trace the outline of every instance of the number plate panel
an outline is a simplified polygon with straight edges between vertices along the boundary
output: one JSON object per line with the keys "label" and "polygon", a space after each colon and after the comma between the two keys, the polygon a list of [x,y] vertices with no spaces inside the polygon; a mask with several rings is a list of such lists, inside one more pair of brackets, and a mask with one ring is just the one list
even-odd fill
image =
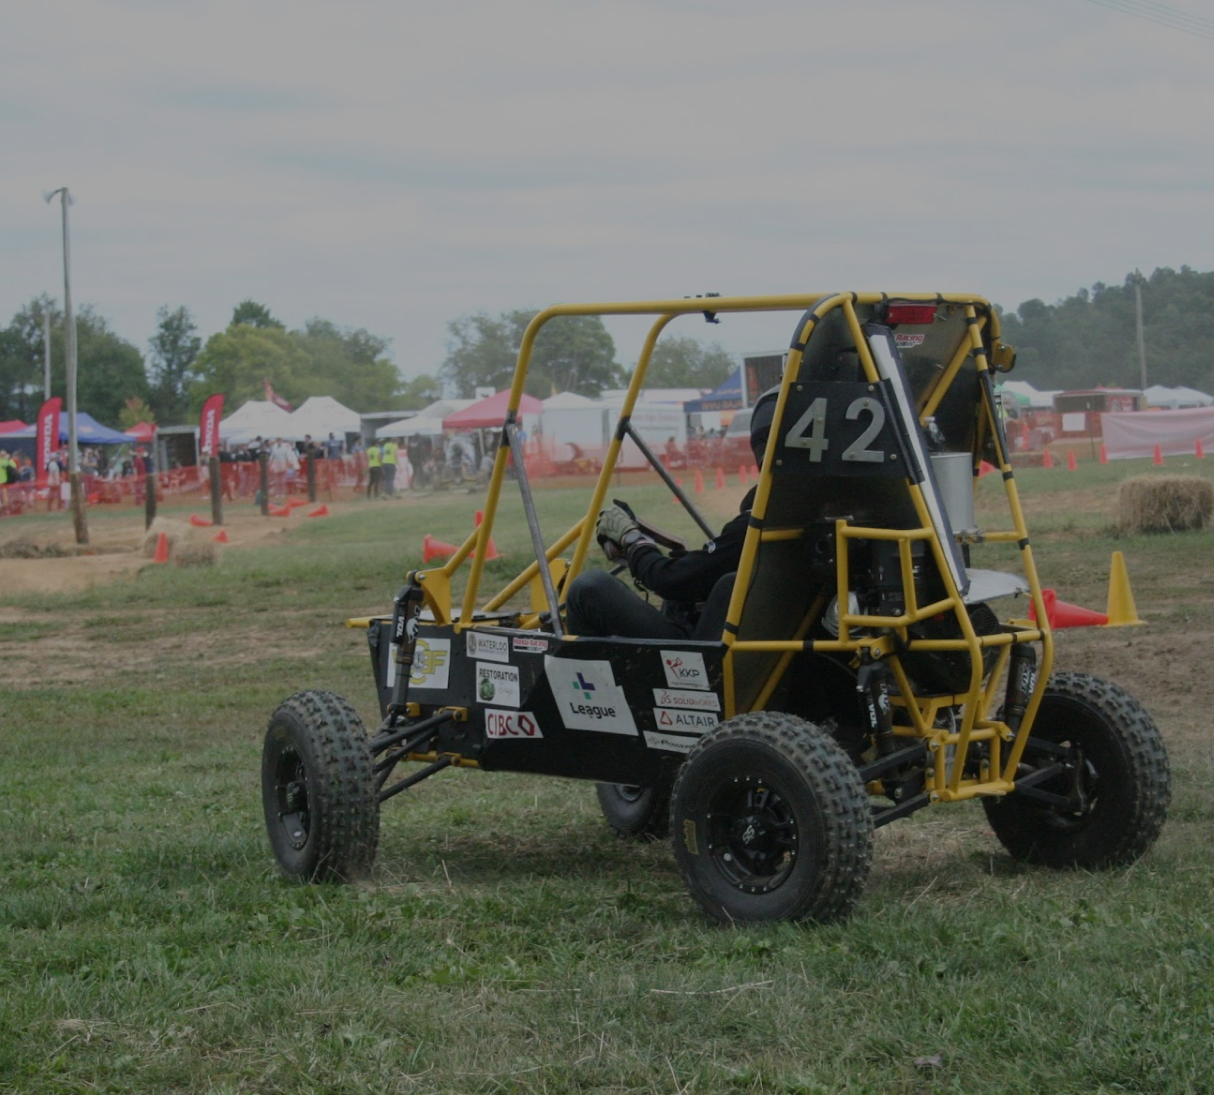
{"label": "number plate panel", "polygon": [[887,381],[876,384],[861,382],[812,382],[795,384],[789,393],[773,474],[907,477],[907,459]]}

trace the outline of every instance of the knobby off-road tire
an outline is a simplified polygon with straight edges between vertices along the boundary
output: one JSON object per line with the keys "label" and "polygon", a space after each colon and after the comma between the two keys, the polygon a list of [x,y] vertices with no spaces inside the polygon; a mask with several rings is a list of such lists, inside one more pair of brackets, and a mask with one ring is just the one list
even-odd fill
{"label": "knobby off-road tire", "polygon": [[855,767],[842,748],[821,729],[794,716],[778,713],[749,713],[732,718],[704,737],[688,756],[674,785],[672,813],[674,854],[689,891],[710,917],[725,923],[752,924],[783,920],[828,922],[846,918],[861,897],[871,861],[873,828],[866,792]]}
{"label": "knobby off-road tire", "polygon": [[355,881],[370,874],[378,843],[379,804],[372,776],[372,765],[363,724],[354,709],[343,698],[331,692],[307,691],[295,694],[280,705],[271,718],[265,738],[262,765],[262,793],[268,836],[278,865],[287,877],[301,881]]}
{"label": "knobby off-road tire", "polygon": [[[1102,869],[1130,864],[1152,847],[1165,822],[1170,802],[1170,771],[1164,743],[1153,720],[1134,698],[1116,685],[1084,674],[1064,673],[1050,677],[1023,760],[1035,766],[1065,760],[1066,773],[1039,785],[1042,790],[1061,795],[1079,794],[1077,809],[1069,810],[1015,794],[983,800],[987,818],[998,839],[1015,859],[1056,868]],[[1067,756],[1032,749],[1036,739],[1067,747]]]}
{"label": "knobby off-road tire", "polygon": [[669,813],[673,780],[669,778],[652,787],[643,787],[632,785],[597,783],[596,790],[601,810],[610,827],[622,838],[643,841],[664,840],[670,832]]}

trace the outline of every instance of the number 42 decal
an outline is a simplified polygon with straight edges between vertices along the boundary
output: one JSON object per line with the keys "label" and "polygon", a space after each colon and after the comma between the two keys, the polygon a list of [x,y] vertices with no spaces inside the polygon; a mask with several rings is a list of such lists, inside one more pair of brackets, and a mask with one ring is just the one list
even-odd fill
{"label": "number 42 decal", "polygon": [[[886,412],[882,403],[873,397],[861,397],[854,400],[846,407],[845,416],[846,421],[856,421],[866,414],[870,416],[867,425],[860,434],[842,453],[842,460],[851,462],[882,463],[886,460],[885,452],[867,448],[879,435],[885,423]],[[826,429],[828,402],[825,397],[815,398],[793,426],[785,440],[786,447],[808,449],[810,462],[820,463],[831,444]]]}

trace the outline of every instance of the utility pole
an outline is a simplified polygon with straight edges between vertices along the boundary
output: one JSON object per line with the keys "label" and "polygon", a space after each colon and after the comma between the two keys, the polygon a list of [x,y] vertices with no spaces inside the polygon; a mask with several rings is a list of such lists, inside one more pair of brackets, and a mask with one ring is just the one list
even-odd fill
{"label": "utility pole", "polygon": [[51,354],[50,331],[50,309],[48,301],[43,317],[44,351],[44,401],[51,399]]}
{"label": "utility pole", "polygon": [[68,207],[72,202],[68,187],[61,187],[43,196],[48,203],[58,194],[61,198],[64,269],[65,341],[65,363],[69,429],[69,475],[73,521],[77,544],[88,545],[89,539],[84,507],[77,440],[77,355],[76,332],[70,292],[70,241]]}
{"label": "utility pole", "polygon": [[1142,300],[1141,289],[1142,275],[1136,270],[1135,291],[1137,342],[1140,370],[1140,388],[1145,393],[1147,386],[1147,374],[1142,309]]}

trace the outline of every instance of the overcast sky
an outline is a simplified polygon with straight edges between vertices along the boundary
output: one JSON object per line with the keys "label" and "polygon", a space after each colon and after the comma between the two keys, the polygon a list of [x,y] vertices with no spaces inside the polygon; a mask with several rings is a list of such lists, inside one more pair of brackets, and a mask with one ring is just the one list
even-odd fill
{"label": "overcast sky", "polygon": [[[1009,309],[1034,296],[1053,302],[1088,284],[1163,265],[1214,269],[1210,208],[1214,177],[1214,41],[1196,0],[1129,8],[1194,14],[1198,35],[1154,24],[1089,0],[745,0],[494,0],[346,0],[341,4],[311,0],[8,0],[0,57],[0,324],[41,291],[63,296],[59,211],[42,203],[42,190],[71,186],[73,300],[92,306],[143,351],[161,305],[189,307],[204,337],[226,326],[235,303],[251,296],[293,328],[315,315],[386,336],[405,376],[437,371],[445,352],[446,322],[463,314],[561,302],[850,289],[978,292]],[[719,341],[732,352],[786,346],[794,317],[677,322],[671,331]],[[640,348],[639,326],[613,322],[619,360],[631,364]]]}

